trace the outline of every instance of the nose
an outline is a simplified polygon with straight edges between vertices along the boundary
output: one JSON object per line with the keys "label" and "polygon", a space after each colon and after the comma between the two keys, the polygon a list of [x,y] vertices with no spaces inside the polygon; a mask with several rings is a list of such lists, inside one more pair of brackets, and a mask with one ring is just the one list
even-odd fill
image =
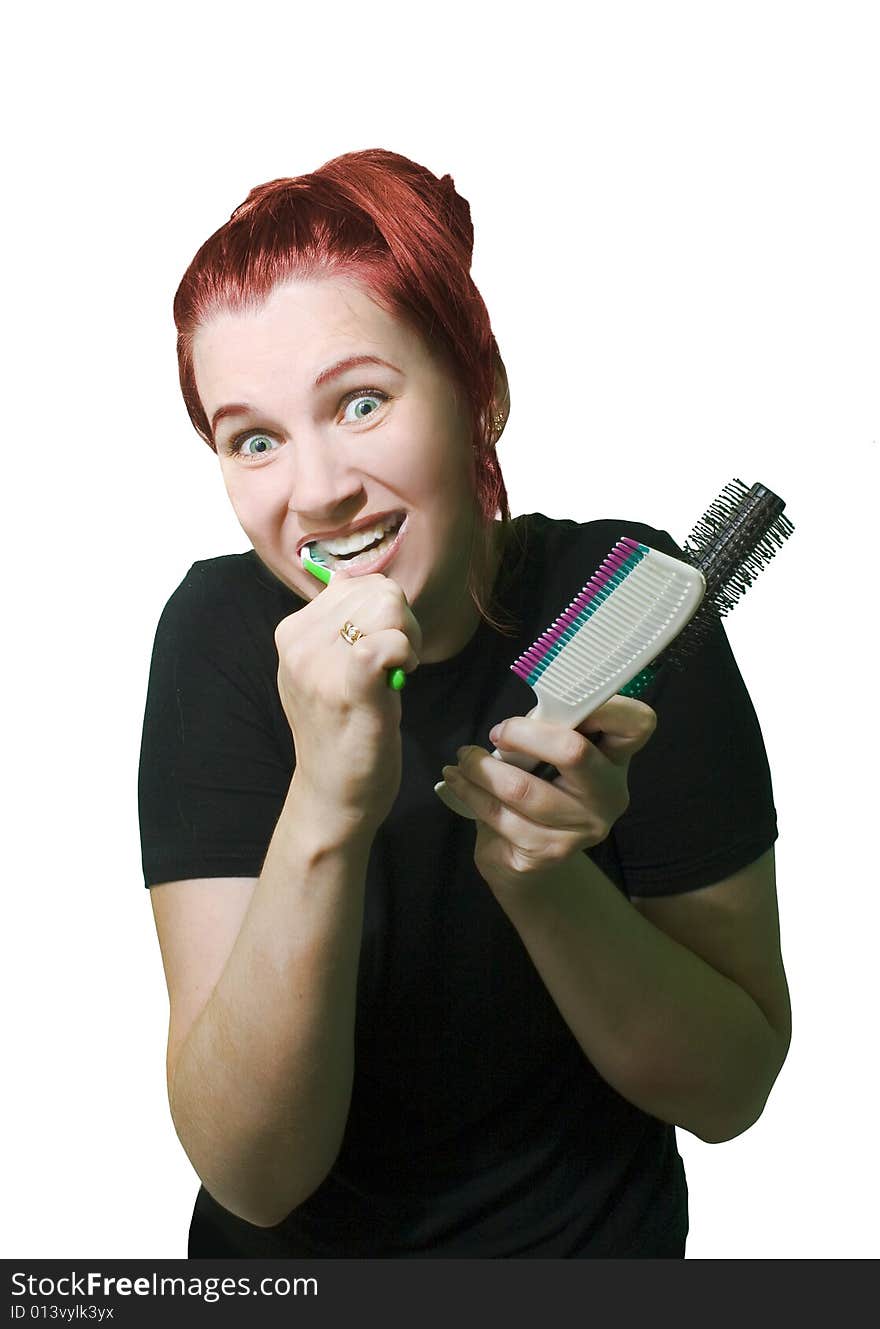
{"label": "nose", "polygon": [[338,444],[334,445],[318,433],[308,437],[300,437],[290,450],[292,461],[288,502],[288,508],[304,526],[346,524],[365,502],[362,479],[344,455]]}

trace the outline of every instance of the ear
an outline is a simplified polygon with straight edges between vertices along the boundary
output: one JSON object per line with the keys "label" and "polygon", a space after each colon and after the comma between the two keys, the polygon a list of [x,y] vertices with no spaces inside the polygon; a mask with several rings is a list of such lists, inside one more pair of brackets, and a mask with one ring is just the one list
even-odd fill
{"label": "ear", "polygon": [[505,426],[509,415],[510,407],[510,389],[505,365],[496,346],[495,359],[495,392],[493,404],[493,416],[498,422],[495,427],[494,434],[497,441]]}

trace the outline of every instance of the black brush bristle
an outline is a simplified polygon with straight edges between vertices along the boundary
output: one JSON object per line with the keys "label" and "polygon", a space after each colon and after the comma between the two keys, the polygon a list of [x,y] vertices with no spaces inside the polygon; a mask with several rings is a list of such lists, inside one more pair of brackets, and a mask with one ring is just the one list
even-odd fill
{"label": "black brush bristle", "polygon": [[740,479],[733,479],[721,492],[694,527],[683,547],[684,559],[701,571],[706,579],[706,594],[698,612],[656,663],[682,667],[716,629],[720,619],[731,610],[795,528],[783,514],[784,500],[760,483],[747,487]]}

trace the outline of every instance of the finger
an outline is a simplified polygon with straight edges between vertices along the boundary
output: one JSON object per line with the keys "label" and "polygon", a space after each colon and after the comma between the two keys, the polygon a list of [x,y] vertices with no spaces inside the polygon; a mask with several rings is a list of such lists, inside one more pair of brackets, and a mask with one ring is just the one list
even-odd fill
{"label": "finger", "polygon": [[480,793],[502,805],[531,823],[560,829],[575,828],[583,823],[583,804],[579,789],[562,789],[518,767],[493,758],[486,750],[476,746],[459,748],[459,765],[444,768],[444,778],[451,776],[450,784],[458,793],[458,786],[453,783],[458,776]]}
{"label": "finger", "polygon": [[[422,629],[411,608],[403,590],[392,578],[375,573],[357,578],[346,575],[348,586],[340,594],[342,598],[339,605],[327,600],[327,610],[331,623],[343,612],[366,635],[385,629],[398,628],[406,634],[410,641],[414,655],[419,658],[423,647]],[[340,585],[334,577],[331,587]]]}
{"label": "finger", "polygon": [[657,716],[653,709],[638,699],[615,696],[606,702],[583,721],[578,727],[578,732],[591,736],[591,740],[602,754],[617,765],[625,765],[651,738],[656,728]]}
{"label": "finger", "polygon": [[420,656],[423,648],[423,635],[421,627],[409,603],[405,593],[398,583],[391,577],[384,574],[375,574],[381,577],[396,598],[394,602],[400,607],[403,617],[400,626],[410,639],[414,652]]}
{"label": "finger", "polygon": [[493,728],[490,737],[500,751],[520,752],[562,772],[580,771],[589,772],[591,765],[601,765],[600,758],[624,767],[649,740],[656,726],[656,713],[644,703],[636,699],[616,696],[599,707],[575,729],[525,716],[511,717]]}
{"label": "finger", "polygon": [[395,627],[373,631],[356,641],[352,649],[357,653],[357,667],[362,668],[367,661],[367,666],[377,678],[383,678],[394,668],[402,668],[407,675],[418,669],[420,661],[412,646],[409,638],[404,631]]}
{"label": "finger", "polygon": [[561,771],[587,765],[601,756],[596,746],[580,731],[560,724],[537,720],[527,716],[515,716],[508,719],[493,728],[489,736],[501,753],[512,752],[521,753]]}
{"label": "finger", "polygon": [[526,854],[538,854],[542,852],[553,834],[558,835],[564,827],[556,828],[535,821],[516,808],[510,806],[489,790],[465,776],[460,767],[451,766],[443,769],[443,777],[453,791],[470,809],[478,821],[483,823],[502,838]]}

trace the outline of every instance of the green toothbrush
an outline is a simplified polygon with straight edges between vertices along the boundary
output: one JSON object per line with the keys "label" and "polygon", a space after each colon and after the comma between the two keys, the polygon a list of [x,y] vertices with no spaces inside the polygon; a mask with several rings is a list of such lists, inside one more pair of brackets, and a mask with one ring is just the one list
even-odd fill
{"label": "green toothbrush", "polygon": [[[324,584],[329,584],[333,574],[331,569],[327,567],[313,551],[311,544],[305,544],[300,551],[300,557],[302,565],[306,570]],[[387,683],[392,690],[399,691],[405,686],[407,679],[405,671],[398,666],[388,671]]]}

